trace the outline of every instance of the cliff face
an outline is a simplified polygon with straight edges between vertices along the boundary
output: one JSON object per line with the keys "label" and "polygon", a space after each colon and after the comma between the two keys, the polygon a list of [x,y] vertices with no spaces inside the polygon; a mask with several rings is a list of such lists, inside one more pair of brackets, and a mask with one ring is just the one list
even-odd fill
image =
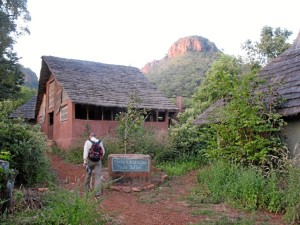
{"label": "cliff face", "polygon": [[[211,52],[216,52],[220,51],[218,49],[213,42],[211,42],[207,39],[200,36],[191,36],[187,37],[181,38],[177,41],[169,48],[167,56],[167,59],[169,59],[177,57],[183,55],[188,52],[202,52],[207,53]],[[140,70],[145,74],[146,74],[150,72],[152,68],[159,64],[160,60],[155,60],[153,61],[148,63]]]}
{"label": "cliff face", "polygon": [[210,42],[208,39],[198,36],[190,36],[192,37],[187,37],[179,39],[179,40],[172,45],[168,51],[168,58],[171,58],[176,57],[185,53],[188,52],[196,51],[201,52],[214,52],[218,51],[218,50],[214,43]]}

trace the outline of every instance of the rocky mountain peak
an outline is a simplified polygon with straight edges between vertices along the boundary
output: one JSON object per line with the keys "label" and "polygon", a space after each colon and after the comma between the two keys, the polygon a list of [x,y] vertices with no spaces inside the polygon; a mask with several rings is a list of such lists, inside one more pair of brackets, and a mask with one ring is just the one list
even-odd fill
{"label": "rocky mountain peak", "polygon": [[[217,52],[219,51],[215,44],[211,42],[206,38],[199,36],[189,36],[187,37],[181,38],[178,40],[169,48],[167,56],[164,58],[167,60],[171,58],[174,58],[178,56],[184,55],[185,53],[192,52]],[[155,60],[151,62],[149,62],[140,70],[145,74],[146,74],[150,72],[152,68],[156,67],[160,62],[162,60]]]}
{"label": "rocky mountain peak", "polygon": [[214,43],[209,41],[209,40],[200,36],[191,36],[187,37],[181,38],[172,45],[168,51],[168,58],[171,58],[176,57],[185,53],[188,52],[196,51],[201,52],[217,52],[218,50]]}

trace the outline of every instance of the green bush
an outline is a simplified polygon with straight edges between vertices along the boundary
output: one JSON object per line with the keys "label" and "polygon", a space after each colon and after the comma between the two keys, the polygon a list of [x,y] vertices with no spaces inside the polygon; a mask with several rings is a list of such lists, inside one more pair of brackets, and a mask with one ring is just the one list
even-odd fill
{"label": "green bush", "polygon": [[172,149],[165,155],[165,159],[170,160],[181,159],[182,157],[189,156],[202,157],[203,160],[206,161],[205,150],[208,143],[207,142],[209,134],[205,128],[200,127],[193,124],[192,123],[194,119],[189,118],[187,122],[183,123],[177,123],[169,129],[169,133],[172,145]]}
{"label": "green bush", "polygon": [[31,185],[36,183],[48,181],[49,179],[53,179],[49,169],[50,165],[45,154],[47,150],[47,147],[45,143],[45,136],[40,131],[40,126],[33,126],[26,123],[19,119],[9,119],[9,115],[17,105],[17,102],[9,101],[10,100],[0,102],[0,155],[4,153],[10,153],[10,168],[18,170],[18,174],[16,178],[16,183],[19,184]]}
{"label": "green bush", "polygon": [[269,102],[267,108],[265,102],[266,96],[271,96],[272,92],[261,94],[258,92],[253,93],[253,87],[259,83],[258,77],[252,74],[248,74],[241,77],[236,77],[232,81],[232,89],[228,95],[226,104],[220,112],[220,117],[218,123],[211,125],[212,132],[214,133],[215,137],[207,149],[207,155],[212,159],[225,159],[229,162],[232,161],[240,163],[246,166],[251,165],[255,165],[263,167],[269,170],[278,166],[278,161],[282,159],[287,153],[287,149],[283,141],[280,136],[280,132],[285,124],[281,116],[275,112],[275,107],[277,106],[279,99],[274,99],[273,102]]}
{"label": "green bush", "polygon": [[161,158],[165,153],[170,151],[173,147],[170,139],[167,132],[162,130],[157,130],[154,128],[149,127],[144,129],[143,135],[140,136],[136,138],[134,152],[136,153],[147,154],[151,156],[153,160],[157,162],[161,161]]}
{"label": "green bush", "polygon": [[29,125],[25,123],[18,121],[13,121],[7,122],[0,122],[0,152],[10,152],[11,156],[10,165],[11,168],[18,170],[18,175],[16,179],[17,184],[25,184],[31,185],[36,183],[43,182],[47,181],[51,176],[49,171],[50,165],[45,154],[47,150],[47,147],[45,143],[45,139],[44,135],[40,131],[40,127],[36,126]]}

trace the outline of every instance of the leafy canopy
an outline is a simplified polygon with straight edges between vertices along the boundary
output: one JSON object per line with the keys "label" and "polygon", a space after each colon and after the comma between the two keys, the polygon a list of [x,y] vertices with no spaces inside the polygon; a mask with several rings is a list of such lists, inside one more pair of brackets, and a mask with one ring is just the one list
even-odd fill
{"label": "leafy canopy", "polygon": [[286,29],[282,29],[278,27],[274,28],[268,26],[264,26],[261,31],[260,42],[252,41],[248,39],[242,46],[242,49],[246,51],[245,61],[252,64],[257,64],[262,66],[266,64],[271,60],[275,58],[280,54],[290,47],[290,43],[287,43],[288,38],[292,35],[292,32]]}

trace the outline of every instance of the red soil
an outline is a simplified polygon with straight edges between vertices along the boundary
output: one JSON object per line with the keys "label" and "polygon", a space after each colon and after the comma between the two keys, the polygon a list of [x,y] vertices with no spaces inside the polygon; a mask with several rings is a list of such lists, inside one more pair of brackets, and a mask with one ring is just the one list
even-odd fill
{"label": "red soil", "polygon": [[[108,224],[145,225],[167,225],[206,224],[218,224],[218,221],[231,221],[231,224],[236,224],[232,221],[249,220],[256,224],[270,224],[279,225],[284,224],[282,221],[282,215],[259,212],[253,214],[232,208],[224,204],[191,204],[191,193],[196,190],[197,184],[197,171],[193,171],[183,176],[174,177],[155,189],[145,191],[128,193],[120,191],[115,191],[105,188],[103,196],[99,202],[99,204],[103,211]],[[60,185],[69,189],[77,188],[79,185],[82,189],[85,172],[83,165],[77,165],[65,162],[59,156],[51,155],[50,157],[53,170],[57,175]],[[103,168],[103,186],[109,182],[107,168]]]}

